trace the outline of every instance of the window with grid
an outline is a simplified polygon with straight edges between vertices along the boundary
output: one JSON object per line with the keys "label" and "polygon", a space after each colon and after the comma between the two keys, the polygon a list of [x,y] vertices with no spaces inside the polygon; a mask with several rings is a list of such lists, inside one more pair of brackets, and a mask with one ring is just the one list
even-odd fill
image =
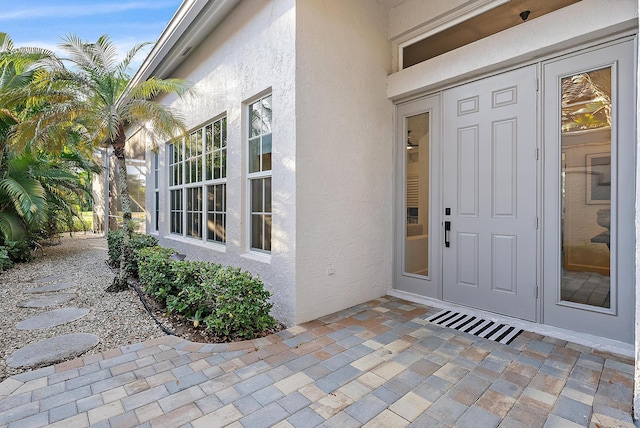
{"label": "window with grid", "polygon": [[153,226],[155,231],[159,231],[159,158],[157,150],[156,152],[153,152],[152,163],[153,161],[153,165],[154,201],[154,209]]}
{"label": "window with grid", "polygon": [[226,118],[221,118],[198,129],[185,136],[182,142],[169,145],[169,188],[171,196],[171,232],[185,237],[224,244],[226,240],[226,164],[227,152],[226,129]]}
{"label": "window with grid", "polygon": [[248,110],[249,131],[248,148],[249,158],[248,173],[250,196],[250,249],[270,253],[271,247],[272,208],[271,203],[272,147],[272,95],[270,94],[249,105]]}

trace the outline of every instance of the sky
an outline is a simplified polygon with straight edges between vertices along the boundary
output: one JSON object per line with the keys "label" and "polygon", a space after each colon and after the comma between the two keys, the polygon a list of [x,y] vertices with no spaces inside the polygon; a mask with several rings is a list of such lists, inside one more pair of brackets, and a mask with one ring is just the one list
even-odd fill
{"label": "sky", "polygon": [[[123,58],[125,53],[137,43],[156,41],[180,5],[181,0],[24,0],[20,1],[2,0],[0,12],[0,32],[8,33],[17,47],[30,46],[50,49],[60,54],[58,44],[65,35],[74,34],[89,42],[96,41],[102,34],[107,34],[118,48],[119,58]],[[151,45],[137,57],[133,68],[137,68],[151,48]]]}

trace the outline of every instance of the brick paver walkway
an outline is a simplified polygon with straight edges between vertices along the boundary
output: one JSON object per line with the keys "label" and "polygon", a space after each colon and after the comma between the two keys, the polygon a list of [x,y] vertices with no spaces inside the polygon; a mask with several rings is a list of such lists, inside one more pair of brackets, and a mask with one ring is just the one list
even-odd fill
{"label": "brick paver walkway", "polygon": [[422,317],[438,310],[387,296],[258,340],[229,344],[197,344],[169,336],[74,360],[11,377],[0,384],[0,426],[49,427],[172,427],[177,426],[204,427],[227,426],[240,427],[405,427],[574,427],[634,427],[631,417],[633,361],[629,358],[603,353],[526,331],[508,346],[428,323]]}

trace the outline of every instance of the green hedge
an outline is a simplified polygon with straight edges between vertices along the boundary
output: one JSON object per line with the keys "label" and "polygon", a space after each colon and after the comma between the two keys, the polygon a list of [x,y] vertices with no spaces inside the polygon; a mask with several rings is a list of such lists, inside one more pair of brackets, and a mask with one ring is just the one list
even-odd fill
{"label": "green hedge", "polygon": [[207,330],[213,331],[219,337],[229,339],[250,339],[275,326],[276,322],[269,314],[272,304],[269,300],[271,296],[260,279],[238,268],[222,266],[214,263],[199,261],[176,261],[169,259],[174,250],[157,246],[137,250],[138,276],[146,292],[166,305],[168,312],[180,315],[193,321],[195,326],[203,322]]}
{"label": "green hedge", "polygon": [[[149,247],[157,246],[158,240],[153,236],[137,233],[133,233],[130,242],[130,246],[132,253],[130,256],[126,257],[125,264],[128,275],[134,277],[138,274],[138,270],[137,259],[135,255],[138,250]],[[109,231],[107,235],[108,245],[108,253],[109,265],[116,268],[120,267],[120,259],[122,252],[122,246],[124,230],[119,230],[117,231]]]}

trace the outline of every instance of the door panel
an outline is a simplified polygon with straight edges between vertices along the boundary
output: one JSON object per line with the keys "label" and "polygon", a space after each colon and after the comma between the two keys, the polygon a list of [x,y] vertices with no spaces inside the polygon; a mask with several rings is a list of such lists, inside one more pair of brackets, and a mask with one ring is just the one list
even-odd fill
{"label": "door panel", "polygon": [[395,288],[429,297],[440,297],[441,266],[440,261],[440,233],[438,214],[440,210],[440,170],[439,166],[440,154],[440,95],[434,95],[397,106],[397,114],[396,155],[397,153],[398,188],[396,192],[396,241]]}
{"label": "door panel", "polygon": [[[443,247],[443,298],[448,301],[528,320],[536,320],[537,254],[536,217],[537,213],[536,114],[536,66],[530,66],[444,91],[444,137],[443,141],[444,195],[444,221],[451,223],[450,246]],[[446,215],[446,208],[450,208],[450,215]]]}
{"label": "door panel", "polygon": [[633,339],[634,265],[634,231],[635,163],[634,53],[634,40],[625,41],[550,61],[543,65],[544,98],[545,102],[544,123],[545,154],[544,159],[544,219],[544,323],[631,343]]}

